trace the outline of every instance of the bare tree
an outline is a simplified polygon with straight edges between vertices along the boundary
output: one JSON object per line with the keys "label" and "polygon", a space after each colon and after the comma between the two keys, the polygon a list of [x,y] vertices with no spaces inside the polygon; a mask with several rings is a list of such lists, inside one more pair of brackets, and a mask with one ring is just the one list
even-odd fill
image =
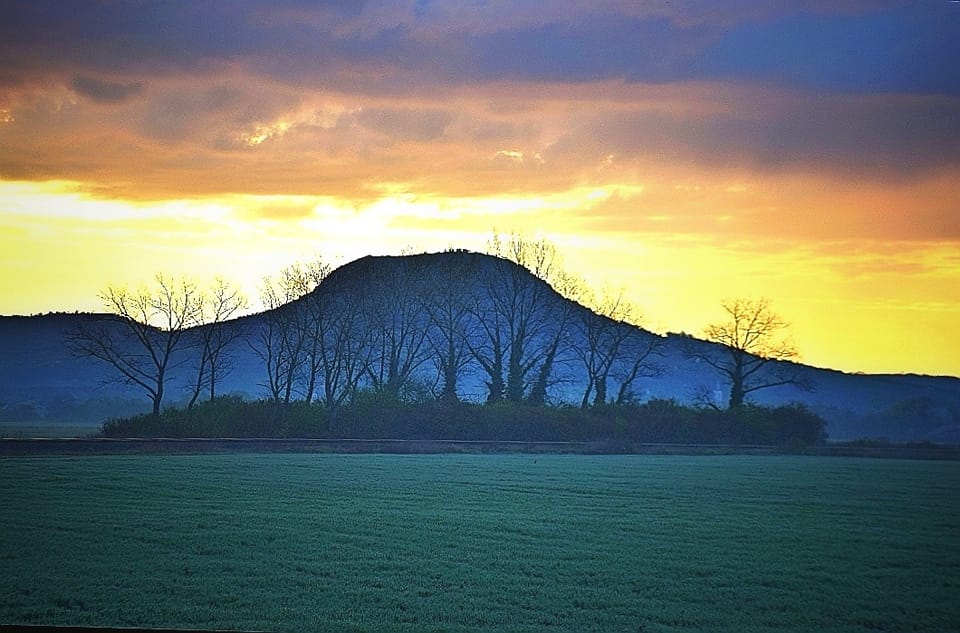
{"label": "bare tree", "polygon": [[478,270],[475,259],[457,259],[458,265],[455,269],[446,271],[446,275],[429,289],[424,305],[429,319],[428,342],[437,371],[440,384],[439,399],[446,402],[455,402],[459,400],[458,383],[462,373],[472,364],[473,358],[469,348],[469,341],[476,337],[476,325],[471,308],[475,303],[473,284]]}
{"label": "bare tree", "polygon": [[480,273],[479,278],[483,288],[475,297],[470,309],[479,334],[477,338],[466,338],[466,344],[473,358],[487,376],[485,383],[487,390],[486,402],[489,404],[502,401],[506,393],[505,370],[505,355],[510,343],[506,326],[506,318],[497,310],[491,309],[491,295],[497,291],[493,273],[485,269]]}
{"label": "bare tree", "polygon": [[304,363],[307,337],[307,314],[303,307],[294,303],[313,289],[312,282],[301,265],[293,264],[282,269],[276,279],[266,277],[261,286],[261,300],[266,311],[261,315],[259,326],[248,343],[253,351],[264,363],[267,375],[265,384],[274,402],[285,407],[291,400],[295,384]]}
{"label": "bare tree", "polygon": [[551,289],[547,284],[531,275],[526,269],[506,260],[497,260],[481,274],[482,294],[474,312],[484,334],[482,342],[474,345],[474,353],[478,362],[490,378],[488,402],[503,397],[512,402],[519,402],[524,399],[537,367],[546,358],[549,333]]}
{"label": "bare tree", "polygon": [[527,401],[532,404],[541,405],[548,403],[548,390],[560,381],[558,368],[567,366],[571,361],[575,351],[570,344],[569,332],[582,308],[579,304],[554,295],[548,302],[546,310],[547,318],[542,336],[542,354],[527,396]]}
{"label": "bare tree", "polygon": [[622,322],[620,326],[628,329],[628,333],[621,345],[618,359],[614,366],[613,377],[619,384],[617,394],[614,400],[615,404],[624,404],[633,400],[635,396],[633,389],[636,380],[642,378],[656,378],[663,374],[664,369],[659,359],[663,356],[663,352],[665,341],[663,337]]}
{"label": "bare tree", "polygon": [[[636,308],[623,297],[622,291],[615,294],[605,289],[598,298],[588,291],[580,291],[581,299],[594,311],[580,311],[576,324],[575,332],[578,339],[574,347],[587,375],[587,382],[581,401],[581,408],[603,404],[609,401],[622,404],[632,399],[632,387],[638,378],[658,376],[663,370],[654,359],[661,353],[662,339],[654,334],[642,331],[637,324],[641,318]],[[611,379],[619,383],[616,396],[609,399],[608,390]]]}
{"label": "bare tree", "polygon": [[505,236],[495,232],[488,242],[488,253],[514,262],[527,270],[536,277],[545,281],[552,286],[556,286],[558,281],[566,279],[559,252],[555,245],[545,239],[534,240],[517,233],[513,232]]}
{"label": "bare tree", "polygon": [[729,316],[728,320],[708,325],[704,331],[705,338],[724,347],[720,355],[702,345],[691,349],[690,355],[708,364],[730,383],[728,406],[732,408],[741,406],[748,395],[759,390],[782,385],[793,385],[808,389],[809,385],[794,371],[793,367],[782,362],[796,359],[799,354],[792,342],[781,335],[789,325],[781,316],[772,310],[767,299],[753,300],[743,298],[723,301],[722,306]]}
{"label": "bare tree", "polygon": [[480,276],[485,293],[474,312],[486,337],[481,344],[474,346],[474,357],[489,377],[488,403],[504,397],[511,402],[526,400],[541,404],[546,398],[546,388],[550,384],[568,315],[551,283],[565,280],[558,251],[554,245],[544,240],[533,241],[514,233],[505,238],[495,233],[488,245],[489,252],[501,258]]}
{"label": "bare tree", "polygon": [[429,359],[427,339],[429,317],[425,306],[426,300],[425,280],[412,260],[402,259],[390,268],[386,278],[380,279],[376,287],[368,286],[362,294],[370,339],[370,354],[366,374],[373,388],[391,397],[400,398],[417,372]]}
{"label": "bare tree", "polygon": [[247,306],[247,301],[238,288],[234,288],[221,278],[217,278],[211,291],[201,295],[198,317],[200,325],[193,330],[195,344],[199,352],[197,363],[197,374],[188,408],[192,408],[203,391],[207,390],[210,401],[215,398],[217,381],[224,377],[231,369],[228,348],[241,336],[241,330],[228,321]]}
{"label": "bare tree", "polygon": [[345,402],[355,391],[368,366],[369,345],[359,315],[362,311],[361,292],[351,285],[344,286],[342,280],[326,283],[334,269],[318,257],[311,262],[286,269],[285,278],[292,280],[286,284],[297,289],[291,294],[300,298],[295,319],[288,319],[291,325],[303,329],[299,333],[302,339],[302,359],[292,378],[298,385],[306,402],[321,400],[331,411]]}
{"label": "bare tree", "polygon": [[323,399],[328,409],[334,411],[355,393],[368,365],[367,357],[369,350],[365,334],[362,330],[362,323],[356,316],[360,310],[361,299],[357,294],[341,292],[327,299],[326,309],[321,312],[317,330],[322,338],[322,342],[317,349],[317,355],[319,359],[319,372],[322,377]]}
{"label": "bare tree", "polygon": [[305,291],[301,309],[304,313],[300,320],[304,328],[304,377],[305,385],[304,398],[308,403],[313,401],[318,386],[317,381],[322,377],[325,359],[324,338],[324,331],[331,319],[329,302],[326,294],[317,290],[333,269],[329,265],[318,258],[297,269],[297,274],[301,279],[301,290]]}
{"label": "bare tree", "polygon": [[619,355],[621,347],[629,335],[629,328],[620,327],[620,321],[628,317],[629,308],[625,303],[621,292],[615,295],[605,292],[598,298],[584,289],[581,293],[583,299],[593,310],[584,310],[579,313],[574,334],[577,339],[572,346],[580,360],[586,373],[587,381],[581,401],[581,408],[606,403],[608,380]]}
{"label": "bare tree", "polygon": [[134,291],[111,286],[99,295],[108,314],[106,319],[85,324],[67,334],[67,344],[74,354],[95,358],[113,367],[121,381],[142,388],[150,398],[154,417],[160,414],[169,372],[178,361],[174,360],[175,353],[183,346],[185,331],[197,324],[201,311],[201,298],[195,284],[185,280],[174,281],[159,274],[155,276],[155,286]]}

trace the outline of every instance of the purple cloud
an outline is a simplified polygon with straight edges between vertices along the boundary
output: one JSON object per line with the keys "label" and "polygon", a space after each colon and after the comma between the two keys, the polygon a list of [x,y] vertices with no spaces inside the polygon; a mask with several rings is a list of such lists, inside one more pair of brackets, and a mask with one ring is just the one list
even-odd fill
{"label": "purple cloud", "polygon": [[89,76],[79,75],[74,77],[71,85],[76,93],[99,103],[120,103],[142,91],[143,84],[139,82],[114,82],[102,80]]}
{"label": "purple cloud", "polygon": [[574,81],[619,78],[642,82],[731,80],[852,92],[893,92],[960,93],[960,72],[952,61],[960,56],[960,9],[950,2],[799,2],[787,4],[756,0],[741,3],[581,2],[558,1],[549,8],[518,1],[488,1],[452,10],[447,3],[398,4],[391,2],[258,3],[134,2],[63,3],[44,0],[4,2],[4,19],[0,29],[0,80],[8,84],[42,73],[70,72],[84,76],[217,71],[225,64],[245,66],[295,85],[346,85],[365,74],[393,86],[424,86],[504,79]]}

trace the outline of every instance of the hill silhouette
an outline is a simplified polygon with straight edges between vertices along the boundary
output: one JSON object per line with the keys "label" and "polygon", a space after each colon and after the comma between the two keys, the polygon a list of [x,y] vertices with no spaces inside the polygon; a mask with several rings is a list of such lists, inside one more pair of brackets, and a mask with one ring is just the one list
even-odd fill
{"label": "hill silhouette", "polygon": [[[349,396],[350,388],[376,389],[406,400],[450,397],[475,402],[506,400],[579,406],[597,401],[671,399],[684,403],[723,403],[725,386],[715,371],[690,352],[721,352],[720,346],[683,334],[659,335],[632,324],[614,321],[564,297],[543,279],[509,260],[482,254],[460,251],[406,256],[367,256],[333,270],[315,289],[295,301],[229,322],[240,334],[230,348],[231,370],[220,377],[217,392],[253,399],[277,395],[260,345],[272,328],[313,314],[315,326],[314,371],[299,369],[289,394],[293,400],[306,397],[332,404]],[[150,409],[141,391],[118,381],[109,365],[72,354],[64,343],[68,333],[87,323],[118,327],[117,322],[100,313],[0,317],[0,421],[4,424],[67,423],[96,424],[106,418]],[[811,390],[786,385],[757,392],[751,400],[770,407],[800,401],[827,420],[830,439],[885,438],[894,441],[960,442],[960,379],[949,377],[853,374],[790,363],[790,368]],[[196,350],[183,348],[176,354],[167,387],[166,404],[184,404],[190,397]],[[618,358],[602,374],[600,362],[589,354],[603,332],[622,341]]]}

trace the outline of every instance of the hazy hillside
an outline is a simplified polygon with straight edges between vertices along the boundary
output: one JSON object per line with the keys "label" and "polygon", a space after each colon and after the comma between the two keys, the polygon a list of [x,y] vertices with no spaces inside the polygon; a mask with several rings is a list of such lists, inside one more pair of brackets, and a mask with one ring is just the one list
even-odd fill
{"label": "hazy hillside", "polygon": [[[451,252],[400,257],[365,257],[331,272],[313,292],[281,308],[230,322],[241,334],[228,349],[232,369],[220,378],[217,393],[240,393],[249,398],[268,397],[271,383],[261,348],[270,330],[310,313],[318,317],[318,353],[340,353],[336,360],[362,359],[354,379],[358,388],[393,389],[406,398],[440,397],[451,378],[457,398],[482,402],[490,397],[493,372],[483,364],[498,359],[516,363],[518,377],[509,380],[504,366],[504,397],[543,398],[548,402],[580,405],[590,379],[583,363],[590,335],[597,331],[622,333],[624,356],[611,370],[604,394],[607,401],[619,396],[636,400],[671,398],[684,402],[707,398],[724,403],[726,386],[712,368],[690,356],[690,349],[709,350],[717,346],[685,335],[659,336],[633,326],[614,322],[564,298],[542,280],[507,260],[473,253]],[[143,391],[118,382],[107,364],[72,355],[63,344],[67,333],[84,324],[105,322],[104,315],[58,314],[29,317],[0,317],[0,416],[4,424],[44,422],[93,423],[111,415],[150,410]],[[762,405],[802,401],[828,419],[830,438],[884,437],[893,440],[960,441],[960,378],[905,375],[855,375],[798,365],[794,369],[814,388],[809,391],[787,386],[758,391],[753,399]],[[195,350],[183,350],[174,359],[164,404],[185,403],[195,374]],[[294,398],[302,398],[310,387],[301,369],[292,390]],[[639,375],[624,387],[633,359],[645,354]],[[317,370],[313,398],[322,400],[324,372]],[[328,357],[328,375],[336,367]]]}

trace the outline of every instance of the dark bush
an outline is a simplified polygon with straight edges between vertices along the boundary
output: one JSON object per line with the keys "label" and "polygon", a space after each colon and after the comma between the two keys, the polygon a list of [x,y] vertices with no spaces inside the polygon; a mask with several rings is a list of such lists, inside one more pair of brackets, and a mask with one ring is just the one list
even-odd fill
{"label": "dark bush", "polygon": [[212,437],[347,438],[424,440],[439,439],[504,441],[582,441],[626,451],[631,443],[760,444],[798,447],[823,442],[825,421],[800,404],[771,408],[748,405],[725,411],[689,408],[671,400],[655,400],[639,405],[605,405],[587,409],[506,403],[486,404],[429,400],[418,403],[405,402],[382,393],[362,392],[351,404],[329,409],[318,403],[294,402],[284,406],[267,400],[248,402],[235,397],[219,398],[187,410],[169,408],[156,417],[147,414],[106,422],[100,434],[107,437]]}
{"label": "dark bush", "polygon": [[101,435],[107,437],[172,437],[176,438],[193,437],[203,438],[224,437],[250,438],[259,437],[326,437],[326,413],[322,405],[295,402],[285,406],[266,400],[248,402],[232,395],[201,403],[190,409],[168,408],[158,416],[143,414],[127,418],[110,420],[103,425]]}

